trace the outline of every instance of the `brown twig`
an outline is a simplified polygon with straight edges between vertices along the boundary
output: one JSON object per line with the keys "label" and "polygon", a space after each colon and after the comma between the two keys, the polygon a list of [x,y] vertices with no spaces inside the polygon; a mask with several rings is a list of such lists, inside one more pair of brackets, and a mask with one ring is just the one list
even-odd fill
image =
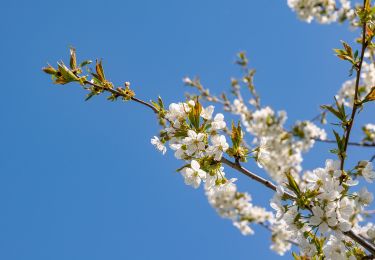
{"label": "brown twig", "polygon": [[[93,83],[89,81],[84,81],[84,83],[95,87],[101,89],[108,91],[111,93],[116,95],[119,96],[125,97],[126,96],[122,93],[116,90],[116,89],[104,87],[97,84]],[[152,105],[151,104],[144,101],[140,99],[133,97],[131,97],[131,101],[132,100],[136,102],[146,106],[152,109],[154,113],[158,113],[159,111]]]}
{"label": "brown twig", "polygon": [[[221,160],[221,162],[229,166],[234,169],[235,169],[249,177],[254,180],[262,184],[268,188],[274,191],[277,191],[277,185],[276,185],[269,181],[259,176],[240,165],[240,163],[238,162],[233,162],[223,157]],[[289,198],[294,199],[295,199],[295,196],[291,194],[287,193],[284,194]]]}
{"label": "brown twig", "polygon": [[[356,70],[357,71],[356,75],[355,90],[353,103],[353,107],[350,119],[347,123],[346,129],[345,130],[345,134],[344,145],[341,157],[341,160],[340,167],[342,171],[344,168],[346,153],[352,127],[354,123],[355,116],[359,105],[358,104],[358,92],[360,80],[362,65],[364,58],[364,54],[368,44],[366,40],[366,30],[367,26],[366,22],[364,22],[362,28],[362,43],[360,59]],[[364,0],[363,8],[365,8],[366,0]]]}
{"label": "brown twig", "polygon": [[[375,149],[375,144],[365,143],[352,142],[348,142],[347,146],[348,145],[352,146],[369,147],[369,148],[374,147]],[[334,144],[338,143],[334,140],[324,140],[322,139],[314,138],[312,139],[318,142],[327,143],[336,143]]]}

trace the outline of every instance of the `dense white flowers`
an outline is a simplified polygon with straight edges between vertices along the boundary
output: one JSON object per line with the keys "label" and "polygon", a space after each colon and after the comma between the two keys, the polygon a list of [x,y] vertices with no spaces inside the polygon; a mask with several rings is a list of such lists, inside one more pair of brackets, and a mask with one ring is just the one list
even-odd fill
{"label": "dense white flowers", "polygon": [[253,222],[258,223],[264,223],[268,220],[272,218],[272,214],[264,209],[256,206],[252,205],[250,195],[246,193],[242,193],[238,192],[235,183],[235,179],[231,179],[223,184],[214,186],[210,189],[206,189],[206,194],[208,198],[209,203],[213,206],[222,217],[231,219],[235,227],[239,228],[242,234],[246,235],[253,234],[253,230],[250,228],[249,224]]}
{"label": "dense white flowers", "polygon": [[[176,158],[184,161],[184,165],[179,170],[186,184],[198,189],[203,184],[208,201],[221,217],[230,219],[243,235],[250,235],[255,233],[250,224],[258,223],[272,232],[272,239],[271,249],[281,255],[291,249],[292,243],[299,247],[301,259],[359,259],[365,255],[365,249],[348,237],[348,232],[353,230],[369,241],[375,241],[375,226],[370,223],[363,227],[361,225],[366,213],[365,209],[373,200],[373,194],[363,187],[359,190],[356,186],[362,178],[371,183],[375,180],[375,172],[370,161],[361,161],[353,168],[349,168],[340,153],[341,140],[337,141],[338,149],[330,151],[338,155],[339,161],[327,159],[324,167],[302,172],[302,155],[310,150],[317,141],[333,142],[327,139],[327,132],[310,121],[296,121],[291,128],[286,127],[287,115],[285,111],[276,111],[269,106],[262,106],[252,84],[251,70],[244,69],[248,74],[241,80],[249,87],[252,97],[247,102],[240,93],[240,82],[232,78],[234,101],[225,96],[221,99],[210,95],[208,90],[204,89],[200,82],[189,78],[184,79],[185,84],[196,87],[207,101],[220,102],[223,106],[224,110],[240,117],[242,125],[232,123],[232,132],[228,129],[222,113],[214,114],[214,106],[202,107],[197,98],[181,103],[173,103],[160,114],[165,121],[159,138],[155,136],[151,142],[164,154],[166,149],[164,144],[168,143]],[[270,203],[273,213],[264,208],[253,205],[250,194],[238,191],[235,179],[227,179],[224,170],[223,163],[237,169],[243,169],[241,163],[250,158],[253,159],[272,179],[276,185],[270,184],[265,185],[277,191]],[[334,0],[288,0],[288,5],[296,12],[300,19],[310,22],[314,20],[320,23],[340,22],[347,19],[354,24],[354,11],[347,0],[340,0],[340,5]],[[360,78],[359,101],[366,97],[375,83],[375,66],[373,62],[369,63],[363,62]],[[355,87],[355,79],[345,81],[336,98],[337,102],[348,107],[353,106]],[[369,145],[375,143],[375,124],[366,124],[362,129],[365,135],[362,144]],[[247,144],[243,139],[245,130],[253,139]],[[224,155],[234,158],[233,162],[228,162]],[[344,118],[341,123],[345,133],[346,129]],[[227,141],[227,136],[231,140],[232,146]],[[369,57],[368,51],[364,57]]]}
{"label": "dense white flowers", "polygon": [[[211,106],[204,108],[196,101],[191,100],[185,103],[172,103],[165,112],[165,117],[167,124],[161,132],[161,138],[169,142],[170,148],[175,151],[174,155],[178,159],[184,160],[187,164],[179,170],[184,179],[184,183],[198,189],[203,182],[209,203],[216,209],[219,215],[232,220],[234,226],[238,228],[242,234],[247,235],[254,234],[250,226],[251,223],[264,223],[272,220],[273,214],[260,207],[254,206],[251,202],[250,194],[238,192],[235,183],[235,179],[227,180],[220,162],[224,154],[229,148],[226,137],[220,133],[226,126],[223,114],[219,114],[213,115],[215,107]],[[164,145],[158,137],[154,137],[151,142],[156,148],[164,153],[166,149]]]}
{"label": "dense white flowers", "polygon": [[326,140],[327,136],[325,130],[318,127],[316,125],[309,121],[302,121],[304,122],[297,121],[296,124],[293,129],[295,135],[296,135],[301,138],[301,146],[303,150],[304,151],[308,151],[314,144],[316,139],[321,140]]}
{"label": "dense white flowers", "polygon": [[325,131],[309,121],[297,122],[293,129],[292,134],[284,128],[287,116],[285,111],[280,111],[276,113],[271,107],[266,107],[251,111],[244,103],[237,99],[234,99],[232,107],[233,113],[240,114],[242,122],[248,132],[255,137],[254,144],[258,146],[256,150],[255,158],[259,166],[265,169],[272,179],[279,183],[283,182],[285,178],[284,172],[292,172],[296,178],[302,169],[301,165],[302,161],[302,153],[307,151],[313,147],[316,139],[325,140],[327,136]]}
{"label": "dense white flowers", "polygon": [[[298,207],[293,203],[288,205],[281,199],[282,195],[281,188],[271,202],[271,207],[276,210],[276,217],[285,223],[284,229],[292,233],[288,238],[293,239],[298,242],[301,252],[305,255],[311,257],[319,252],[319,245],[314,240],[306,239],[306,234],[319,234],[322,239],[328,236],[328,240],[324,241],[323,252],[327,259],[345,259],[348,255],[348,248],[344,246],[348,239],[342,234],[356,227],[358,229],[359,221],[362,221],[360,214],[366,206],[373,200],[373,196],[366,188],[362,188],[359,192],[350,193],[350,187],[358,183],[340,169],[340,163],[329,159],[326,161],[325,168],[318,168],[312,171],[306,172],[299,182],[292,185],[289,178],[288,185],[293,188],[293,193],[304,199],[308,203],[304,210]],[[367,176],[372,169],[369,163],[361,161],[357,167],[358,175],[362,174],[365,169]],[[366,232],[359,228],[362,234]],[[319,236],[314,235],[316,240]]]}
{"label": "dense white flowers", "polygon": [[[287,117],[285,111],[275,112],[269,107],[260,108],[252,111],[241,101],[235,100],[232,105],[231,111],[239,114],[246,129],[254,137],[252,154],[256,162],[267,171],[274,180],[281,184],[270,205],[275,211],[275,215],[260,207],[253,205],[249,194],[239,192],[235,183],[235,179],[228,180],[225,176],[224,169],[221,164],[224,153],[228,152],[230,148],[223,131],[226,126],[223,114],[214,114],[214,106],[204,108],[196,101],[191,100],[184,103],[172,103],[165,112],[167,123],[160,135],[161,139],[154,137],[151,142],[161,151],[165,152],[164,142],[169,142],[169,147],[175,151],[175,157],[187,163],[179,170],[186,184],[198,188],[203,182],[206,195],[211,206],[223,217],[232,220],[234,226],[238,228],[243,235],[249,235],[254,233],[250,223],[260,223],[267,226],[272,232],[272,242],[271,249],[281,255],[291,248],[291,242],[300,244],[301,253],[312,256],[320,251],[312,239],[303,239],[306,233],[318,231],[321,235],[331,235],[340,242],[336,243],[333,238],[323,243],[326,250],[335,246],[340,246],[342,235],[338,235],[357,226],[361,220],[360,213],[372,200],[372,194],[365,189],[347,196],[347,190],[343,185],[350,187],[358,183],[354,176],[344,175],[340,167],[340,162],[327,159],[325,167],[306,172],[300,177],[302,157],[302,152],[308,151],[313,145],[316,139],[323,140],[327,138],[325,131],[309,121],[296,122],[291,132],[284,129],[284,124]],[[289,182],[291,177],[311,204],[308,210],[297,207],[295,203],[285,204],[285,192],[300,196],[284,184]],[[367,162],[360,162],[356,168],[358,176],[363,176],[367,181],[375,178],[371,163]],[[240,132],[241,138],[244,133]],[[286,173],[290,174],[288,179]]]}
{"label": "dense white flowers", "polygon": [[290,250],[292,245],[289,239],[291,238],[291,232],[287,231],[285,222],[281,220],[282,221],[271,221],[272,225],[271,227],[272,233],[272,243],[270,247],[271,249],[280,255],[284,255],[286,252]]}
{"label": "dense white flowers", "polygon": [[[327,260],[345,256],[354,257],[349,248],[342,247],[349,241],[343,234],[353,229],[361,233],[370,233],[366,237],[372,238],[372,226],[366,230],[358,225],[363,219],[361,214],[366,206],[372,202],[373,196],[365,187],[356,192],[350,192],[351,187],[358,184],[358,177],[361,176],[370,183],[375,179],[375,174],[370,161],[360,161],[353,171],[347,172],[341,169],[340,161],[326,160],[325,167],[301,173],[302,152],[308,151],[316,140],[326,140],[327,136],[326,132],[309,121],[297,121],[289,132],[284,126],[287,117],[284,111],[275,112],[271,107],[259,107],[254,110],[249,109],[243,102],[236,99],[231,105],[230,111],[239,115],[246,131],[254,137],[250,154],[255,160],[279,185],[270,206],[275,210],[274,214],[261,207],[252,204],[251,197],[248,193],[239,192],[234,179],[227,179],[222,164],[224,153],[233,157],[233,148],[228,143],[224,133],[226,126],[223,114],[214,114],[214,106],[203,108],[199,102],[191,100],[184,103],[172,103],[165,112],[166,123],[159,137],[154,137],[151,142],[160,151],[165,153],[166,148],[164,143],[168,142],[176,158],[185,161],[185,165],[179,170],[186,184],[198,189],[203,184],[208,201],[221,217],[230,219],[243,235],[250,235],[254,233],[251,223],[259,223],[267,227],[272,233],[271,249],[282,255],[291,248],[292,243],[297,243],[302,254],[309,257],[324,254]],[[236,135],[243,137],[243,132],[231,132],[232,143]],[[372,126],[366,125],[366,131],[372,131]],[[295,199],[285,199],[289,196]]]}
{"label": "dense white flowers", "polygon": [[[358,92],[359,99],[361,100],[369,93],[371,89],[375,84],[375,65],[372,63],[363,62],[362,67],[361,77],[361,81],[360,86]],[[343,104],[348,107],[353,107],[355,88],[355,79],[351,79],[346,81],[345,81],[336,96],[338,102]]]}
{"label": "dense white flowers", "polygon": [[[263,106],[253,83],[255,70],[248,68],[248,60],[243,52],[239,53],[237,62],[243,72],[242,79],[230,79],[234,101],[224,93],[219,97],[210,95],[209,90],[204,88],[198,79],[184,78],[184,83],[197,89],[201,94],[192,96],[187,93],[187,102],[173,103],[166,108],[161,98],[156,101],[147,102],[134,98],[135,92],[129,88],[131,83],[125,82],[125,88],[117,87],[105,79],[102,63],[97,61],[95,68],[96,72],[85,76],[80,76],[83,65],[76,66],[75,50],[71,48],[70,69],[60,62],[57,70],[50,66],[43,69],[46,73],[51,74],[56,84],[63,84],[75,81],[80,83],[85,89],[90,91],[88,98],[103,92],[110,93],[108,99],[113,101],[119,99],[136,101],[152,109],[155,114],[162,129],[159,134],[151,139],[151,144],[164,155],[168,147],[174,151],[174,156],[181,161],[181,167],[177,169],[186,184],[196,189],[203,187],[209,203],[223,218],[230,219],[243,235],[254,234],[251,224],[256,223],[264,227],[272,233],[271,249],[282,255],[294,244],[300,248],[300,255],[294,255],[295,259],[371,259],[375,257],[375,243],[370,247],[368,243],[375,242],[375,226],[371,223],[360,226],[370,212],[365,209],[373,200],[373,194],[364,187],[356,187],[362,179],[372,184],[375,179],[375,172],[372,165],[373,157],[368,161],[362,160],[355,165],[352,164],[353,157],[348,154],[348,145],[353,145],[370,147],[375,146],[375,124],[365,124],[362,129],[365,136],[360,143],[351,141],[350,137],[355,117],[370,101],[374,101],[375,71],[374,43],[375,13],[370,1],[364,1],[364,7],[356,7],[355,12],[348,0],[287,0],[289,7],[295,11],[300,19],[309,22],[315,20],[320,23],[342,22],[349,19],[351,25],[362,27],[361,51],[354,51],[350,45],[343,42],[344,49],[334,49],[338,57],[351,63],[351,72],[356,73],[356,79],[350,79],[344,83],[336,96],[336,103],[330,106],[320,106],[325,111],[310,121],[298,121],[294,124],[286,125],[287,115],[285,111],[277,111],[269,106]],[[275,192],[269,204],[275,213],[270,212],[265,208],[253,205],[250,194],[238,190],[235,178],[228,179],[225,174],[224,164],[240,172]],[[316,141],[337,144],[329,151],[338,157],[339,161],[327,159],[324,167],[302,172],[302,155],[312,148]],[[340,129],[334,132],[335,140],[327,140],[327,133],[312,122],[320,118],[323,124],[327,115],[332,113],[337,121],[333,123]],[[230,130],[221,113],[214,114],[214,105],[203,107],[199,99],[223,105],[223,110],[241,118],[238,122],[232,121]],[[270,177],[272,181],[257,175],[242,165],[250,159],[254,167],[257,163]],[[240,92],[243,85],[249,91],[250,99],[246,99],[245,93]],[[251,136],[250,140],[244,140],[245,131]],[[373,254],[368,256],[366,251]]]}
{"label": "dense white flowers", "polygon": [[324,253],[327,259],[347,259],[346,254],[346,248],[344,244],[341,240],[336,237],[331,235],[328,240],[328,242],[324,245],[323,250]]}
{"label": "dense white flowers", "polygon": [[326,24],[347,19],[354,19],[354,10],[351,9],[349,0],[340,0],[340,7],[335,0],[288,0],[287,2],[289,7],[294,11],[295,11],[300,19],[309,23],[315,19],[319,23]]}
{"label": "dense white flowers", "polygon": [[[286,120],[286,114],[283,110],[276,113],[269,107],[265,107],[255,111],[253,113],[248,109],[240,111],[246,111],[246,114],[241,114],[242,123],[246,127],[246,131],[253,135],[255,138],[255,145],[260,145],[256,158],[260,166],[264,168],[275,181],[282,182],[284,178],[283,172],[291,170],[297,173],[301,169],[300,164],[302,161],[300,145],[295,144],[292,139],[292,135],[288,134],[288,132],[284,130],[283,126]],[[245,105],[235,100],[234,103]],[[272,149],[267,149],[267,147],[272,147]]]}

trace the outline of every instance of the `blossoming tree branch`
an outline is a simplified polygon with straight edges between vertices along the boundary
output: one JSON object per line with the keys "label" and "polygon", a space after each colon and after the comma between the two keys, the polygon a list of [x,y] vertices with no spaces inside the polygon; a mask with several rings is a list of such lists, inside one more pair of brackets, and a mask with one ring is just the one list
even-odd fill
{"label": "blossoming tree branch", "polygon": [[[365,110],[369,102],[375,101],[375,45],[373,41],[375,34],[375,9],[369,0],[365,0],[362,5],[352,6],[348,0],[340,0],[340,5],[334,0],[288,0],[289,7],[296,12],[300,19],[307,22],[315,21],[319,23],[346,22],[360,33],[355,47],[342,41],[342,48],[334,50],[337,56],[349,64],[352,79],[345,81],[330,105],[321,105],[322,112],[311,120],[297,121],[290,130],[285,127],[287,116],[285,111],[277,111],[261,103],[261,98],[254,85],[255,70],[249,68],[246,53],[239,53],[237,62],[243,73],[242,77],[231,81],[231,94],[214,95],[202,85],[198,78],[183,78],[184,83],[195,92],[187,95],[186,100],[166,106],[161,97],[149,102],[138,98],[128,82],[118,88],[106,77],[102,62],[97,60],[94,69],[90,68],[90,59],[77,64],[75,48],[70,48],[70,61],[68,66],[61,61],[57,63],[57,68],[49,65],[42,70],[51,75],[55,84],[79,83],[88,93],[86,100],[101,94],[108,94],[107,99],[111,101],[123,100],[137,102],[154,113],[161,128],[160,133],[151,139],[151,143],[164,155],[168,147],[173,151],[176,158],[181,161],[180,173],[185,183],[196,189],[203,187],[209,203],[221,217],[231,220],[244,236],[254,234],[251,224],[258,224],[269,230],[272,242],[271,249],[281,255],[293,248],[294,259],[375,259],[375,225],[367,221],[366,216],[374,213],[367,208],[374,198],[363,183],[373,183],[375,175],[372,163],[375,159],[375,124],[369,122],[362,127],[363,136],[362,140],[351,140],[352,130],[360,111]],[[237,189],[236,179],[225,174],[226,167],[230,167],[263,186],[274,191],[274,196],[269,200],[272,211],[252,203],[250,194]],[[336,148],[329,151],[335,155],[337,160],[327,159],[322,167],[309,171],[302,171],[302,158],[317,142],[336,143]],[[349,145],[358,146],[369,151],[369,156],[350,167],[346,162],[349,155],[347,149]],[[246,169],[245,163],[254,164],[269,174],[266,178]],[[331,140],[323,128],[328,117],[335,125]],[[224,113],[238,116],[238,122],[226,123]],[[215,104],[223,113],[215,113]],[[246,100],[244,91],[252,97]],[[245,132],[250,136],[245,139]]]}

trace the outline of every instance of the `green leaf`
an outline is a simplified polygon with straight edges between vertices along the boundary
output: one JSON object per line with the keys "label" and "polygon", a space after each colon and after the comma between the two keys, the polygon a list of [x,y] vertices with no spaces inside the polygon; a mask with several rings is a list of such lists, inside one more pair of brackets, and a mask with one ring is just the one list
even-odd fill
{"label": "green leaf", "polygon": [[335,130],[333,130],[335,137],[337,145],[340,151],[342,151],[343,146],[341,137],[340,136]]}
{"label": "green leaf", "polygon": [[291,173],[287,172],[289,173],[286,173],[286,176],[288,180],[288,184],[289,188],[293,191],[298,195],[301,193],[300,190],[300,189],[297,183]]}
{"label": "green leaf", "polygon": [[85,101],[86,101],[90,100],[92,97],[96,95],[96,93],[95,92],[91,92],[86,96]]}
{"label": "green leaf", "polygon": [[92,63],[92,60],[86,60],[82,62],[81,62],[79,66],[82,67],[83,67]]}
{"label": "green leaf", "polygon": [[185,168],[188,167],[190,167],[190,164],[185,164],[185,165],[175,170],[178,172],[179,172]]}
{"label": "green leaf", "polygon": [[330,112],[334,115],[339,119],[341,120],[341,116],[339,112],[340,111],[335,110],[332,106],[326,105],[322,105],[321,108],[324,109],[328,110]]}

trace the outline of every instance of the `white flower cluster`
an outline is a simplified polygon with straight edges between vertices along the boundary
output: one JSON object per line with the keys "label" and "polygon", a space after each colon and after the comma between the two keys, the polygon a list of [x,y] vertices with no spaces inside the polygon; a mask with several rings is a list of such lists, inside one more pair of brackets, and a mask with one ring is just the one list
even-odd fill
{"label": "white flower cluster", "polygon": [[223,184],[210,187],[211,188],[206,187],[206,193],[208,200],[212,207],[216,208],[219,215],[225,218],[231,219],[235,227],[239,229],[243,235],[248,235],[254,233],[249,224],[253,222],[258,223],[264,223],[268,220],[272,219],[272,213],[268,212],[263,208],[255,206],[250,203],[251,199],[250,195],[246,193],[241,193],[237,191],[237,187],[234,183],[235,179],[231,179]]}
{"label": "white flower cluster", "polygon": [[[253,111],[252,111],[242,102],[236,99],[233,102],[231,110],[232,112],[241,116],[241,120],[247,131],[255,137],[254,143],[259,146],[258,152],[256,159],[259,165],[265,169],[272,179],[281,184],[285,179],[284,172],[291,172],[297,178],[302,169],[301,165],[302,161],[302,152],[307,152],[314,144],[314,139],[326,139],[327,136],[324,130],[319,128],[311,122],[307,121],[297,123],[293,130],[293,134],[284,129],[284,125],[286,121],[287,116],[285,111],[280,111],[276,113],[269,106]],[[295,138],[296,135],[300,138]]]}
{"label": "white flower cluster", "polygon": [[359,175],[363,176],[365,180],[369,183],[371,183],[374,181],[375,177],[375,172],[373,169],[372,163],[368,161],[360,161],[357,166],[356,168],[358,171],[358,175]]}
{"label": "white flower cluster", "polygon": [[[372,63],[363,62],[362,66],[361,75],[361,80],[360,85],[358,91],[358,95],[361,101],[371,90],[371,89],[375,84],[375,65]],[[355,79],[351,79],[346,81],[345,81],[336,96],[337,101],[341,104],[343,103],[345,106],[349,107],[353,106],[355,90]]]}
{"label": "white flower cluster", "polygon": [[168,140],[170,149],[175,150],[174,154],[177,159],[184,160],[187,164],[179,170],[186,184],[198,189],[203,182],[206,195],[211,206],[215,208],[219,215],[232,220],[235,227],[239,229],[243,235],[247,235],[254,234],[249,223],[264,223],[272,220],[273,214],[260,207],[254,206],[251,202],[251,198],[249,194],[239,192],[235,183],[236,179],[227,180],[221,162],[222,157],[229,147],[225,136],[219,133],[226,127],[223,115],[219,113],[213,116],[214,106],[209,106],[204,108],[196,101],[191,100],[185,103],[172,103],[166,111],[164,117],[168,124],[161,132],[160,139],[156,136],[150,141],[154,146],[164,154],[166,150],[165,144]]}
{"label": "white flower cluster", "polygon": [[[299,183],[295,182],[298,187],[294,187],[289,181],[288,191],[293,193],[300,201],[296,201],[290,204],[285,204],[281,198],[287,188],[279,187],[278,192],[272,200],[270,206],[276,210],[276,216],[281,222],[286,224],[284,228],[287,232],[283,234],[284,240],[288,239],[298,243],[301,253],[306,256],[312,257],[319,253],[319,249],[323,251],[325,259],[347,259],[350,255],[354,259],[355,254],[343,233],[348,231],[358,226],[358,222],[362,220],[360,214],[366,206],[372,202],[373,196],[366,188],[362,188],[359,193],[349,193],[349,188],[359,183],[350,174],[344,174],[340,167],[340,161],[327,160],[324,168],[318,168],[310,172],[306,172]],[[372,166],[368,161],[366,165],[360,162],[359,164],[365,168],[358,169],[357,175],[361,175],[365,176],[362,171],[371,172]],[[371,173],[373,180],[375,172]],[[324,241],[325,236],[330,238]],[[322,249],[320,243],[324,243]],[[299,205],[305,205],[303,208]]]}
{"label": "white flower cluster", "polygon": [[272,245],[270,246],[271,250],[272,250],[276,252],[280,255],[284,255],[286,252],[290,250],[292,245],[291,242],[291,236],[290,232],[285,228],[287,228],[287,224],[282,220],[271,220],[272,224],[271,226],[272,236]]}
{"label": "white flower cluster", "polygon": [[328,240],[323,247],[323,252],[326,258],[327,259],[331,259],[333,260],[340,259],[357,260],[357,256],[356,258],[352,253],[351,255],[347,256],[347,248],[343,241],[337,237],[332,235],[330,235]]}
{"label": "white flower cluster", "polygon": [[303,151],[308,151],[314,144],[316,139],[321,140],[325,140],[327,139],[327,135],[324,129],[322,129],[316,126],[316,125],[309,121],[305,121],[301,122],[297,121],[295,126],[293,130],[295,135],[299,136],[301,138]]}
{"label": "white flower cluster", "polygon": [[288,0],[288,6],[295,12],[296,12],[299,18],[300,19],[309,23],[315,19],[319,23],[326,24],[338,21],[343,21],[347,19],[352,20],[355,16],[354,10],[350,7],[350,1],[346,0],[340,0],[340,5],[339,9],[336,0]]}
{"label": "white flower cluster", "polygon": [[[171,104],[164,114],[168,124],[160,134],[160,141],[156,136],[152,141],[158,150],[165,153],[164,143],[168,142],[177,159],[185,160],[186,165],[179,170],[186,184],[197,188],[204,182],[206,195],[211,206],[215,208],[219,215],[232,220],[234,225],[245,235],[253,234],[250,223],[259,223],[266,226],[272,233],[272,242],[271,249],[282,255],[291,248],[292,243],[298,244],[302,255],[310,257],[324,254],[326,259],[336,259],[342,257],[351,258],[356,255],[354,244],[343,234],[351,230],[364,230],[359,225],[364,207],[371,203],[373,196],[364,188],[358,192],[349,193],[351,187],[357,185],[359,176],[371,183],[375,178],[375,172],[370,161],[360,161],[351,172],[340,171],[340,162],[327,159],[325,167],[305,172],[301,177],[302,167],[302,154],[313,147],[315,140],[325,140],[327,136],[326,132],[309,121],[297,121],[290,132],[284,128],[287,116],[284,111],[276,112],[269,107],[251,109],[240,99],[235,99],[232,103],[228,102],[227,110],[239,116],[245,129],[254,137],[252,153],[255,160],[279,185],[277,193],[271,201],[271,207],[276,211],[274,215],[263,208],[252,205],[250,194],[238,192],[234,179],[226,179],[221,160],[224,153],[232,151],[222,133],[226,126],[223,114],[213,115],[214,107],[201,108],[199,103],[191,100],[185,103]],[[294,199],[286,199],[285,194],[294,194]],[[372,125],[366,125],[366,131],[372,131]],[[370,76],[363,76],[363,80],[372,81]]]}
{"label": "white flower cluster", "polygon": [[[197,118],[199,124],[199,118],[203,119],[205,129],[199,129],[189,126],[194,122],[188,122],[186,121],[190,113],[195,106],[195,102],[191,100],[187,103],[173,103],[170,105],[165,117],[170,123],[170,126],[165,128],[163,134],[169,142],[171,149],[175,151],[175,158],[187,160],[193,158],[202,158],[206,156],[214,156],[215,161],[220,161],[223,153],[227,150],[229,146],[224,135],[219,135],[218,131],[223,130],[226,126],[223,114],[218,114],[212,119],[212,115],[215,107],[211,106],[206,108],[202,108]],[[164,153],[167,151],[165,145],[155,136],[150,142],[160,151]]]}

